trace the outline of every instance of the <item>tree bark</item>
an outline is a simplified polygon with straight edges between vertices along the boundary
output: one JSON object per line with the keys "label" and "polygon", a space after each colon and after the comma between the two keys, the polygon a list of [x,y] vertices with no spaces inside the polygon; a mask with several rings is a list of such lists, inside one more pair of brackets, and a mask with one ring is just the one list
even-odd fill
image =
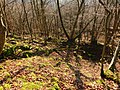
{"label": "tree bark", "polygon": [[3,22],[1,16],[0,19],[1,17],[0,26],[0,55],[2,52],[5,41],[6,33],[6,29],[3,25]]}
{"label": "tree bark", "polygon": [[[1,6],[1,2],[0,5],[0,55],[2,52],[5,41],[6,33],[6,29],[5,20],[3,14],[3,9],[2,11],[3,7]],[[5,10],[5,7],[4,8]]]}
{"label": "tree bark", "polygon": [[66,30],[65,29],[62,18],[61,12],[59,4],[59,0],[57,0],[57,5],[59,14],[61,25],[66,36],[69,41],[70,38]]}

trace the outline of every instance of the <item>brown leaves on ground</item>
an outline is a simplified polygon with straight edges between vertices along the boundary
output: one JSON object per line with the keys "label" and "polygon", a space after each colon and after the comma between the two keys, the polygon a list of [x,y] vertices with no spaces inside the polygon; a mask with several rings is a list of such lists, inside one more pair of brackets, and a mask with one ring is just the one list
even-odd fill
{"label": "brown leaves on ground", "polygon": [[71,62],[64,62],[63,58],[58,55],[58,54],[54,52],[49,57],[45,57],[37,56],[29,58],[24,58],[20,60],[8,60],[0,64],[0,85],[1,83],[0,90],[6,89],[4,90],[28,90],[26,89],[33,90],[74,90],[103,90],[104,88],[108,89],[108,88],[117,90],[118,86],[118,85],[111,81],[105,80],[107,81],[102,81],[100,78],[100,68],[99,64],[96,64],[83,59],[79,60],[79,65],[73,58],[69,61]]}

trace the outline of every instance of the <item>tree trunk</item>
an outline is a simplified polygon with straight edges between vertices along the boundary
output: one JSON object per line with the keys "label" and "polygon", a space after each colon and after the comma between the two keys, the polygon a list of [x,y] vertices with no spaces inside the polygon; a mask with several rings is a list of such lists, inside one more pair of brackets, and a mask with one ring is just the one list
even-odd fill
{"label": "tree trunk", "polygon": [[115,66],[115,65],[117,58],[120,48],[120,39],[118,43],[118,44],[114,53],[114,55],[108,68],[109,69],[113,72],[114,72]]}
{"label": "tree trunk", "polygon": [[23,10],[24,8],[25,18],[27,23],[28,29],[30,33],[31,39],[33,42],[33,34],[32,29],[29,22],[28,17],[28,13],[27,15],[25,4],[24,0],[22,0]]}
{"label": "tree trunk", "polygon": [[0,14],[0,55],[2,52],[5,41],[5,38],[6,34],[5,36],[6,31],[6,27],[5,27],[3,19],[2,14]]}

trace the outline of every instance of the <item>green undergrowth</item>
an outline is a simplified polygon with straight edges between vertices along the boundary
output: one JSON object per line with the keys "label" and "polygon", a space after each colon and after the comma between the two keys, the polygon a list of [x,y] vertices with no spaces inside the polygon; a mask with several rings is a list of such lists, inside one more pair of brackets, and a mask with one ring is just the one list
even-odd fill
{"label": "green undergrowth", "polygon": [[24,82],[22,86],[21,90],[31,90],[36,89],[34,90],[39,90],[42,85],[41,83],[37,83],[29,82]]}
{"label": "green undergrowth", "polygon": [[56,77],[52,77],[51,79],[51,83],[52,85],[49,90],[61,90],[58,83],[59,83],[59,79]]}
{"label": "green undergrowth", "polygon": [[[32,50],[32,47],[30,45],[26,44],[15,44],[5,43],[5,48],[4,46],[3,53],[2,54],[3,58],[11,57],[12,58],[17,58],[18,56],[23,57],[26,57],[31,56],[31,52],[26,52]],[[21,54],[22,52],[22,55]],[[21,55],[21,56],[20,56],[20,55]]]}
{"label": "green undergrowth", "polygon": [[120,84],[120,74],[118,73],[114,73],[110,70],[106,70],[104,73],[106,79],[108,79],[112,80],[116,83]]}
{"label": "green undergrowth", "polygon": [[4,59],[9,58],[13,59],[16,58],[14,59],[19,58],[26,58],[39,55],[49,56],[51,53],[55,51],[55,49],[47,48],[46,48],[35,46],[30,45],[26,43],[20,43],[22,44],[18,43],[18,44],[5,43],[4,50],[3,48],[3,52],[0,56],[0,59]]}

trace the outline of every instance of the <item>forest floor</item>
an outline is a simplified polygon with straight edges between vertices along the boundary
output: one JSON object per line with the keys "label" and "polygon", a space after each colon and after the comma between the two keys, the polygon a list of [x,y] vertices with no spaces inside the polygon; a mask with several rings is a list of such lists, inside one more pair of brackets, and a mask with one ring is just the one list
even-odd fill
{"label": "forest floor", "polygon": [[[84,55],[77,54],[77,56],[76,57],[76,52],[74,51],[69,52],[69,57],[68,55],[68,51],[63,47],[59,49],[58,48],[53,42],[43,46],[42,39],[36,40],[34,40],[34,43],[27,43],[29,42],[24,40],[24,42],[20,41],[18,37],[16,38],[12,38],[7,40],[5,46],[2,57],[1,55],[0,66],[0,90],[120,90],[120,85],[111,80],[106,80],[108,79],[102,80],[100,77],[100,61],[94,60],[90,58],[84,58]],[[117,71],[116,72],[117,75],[120,79],[120,59],[119,59],[116,64]],[[105,63],[105,68],[107,68],[109,63]],[[98,56],[95,57],[99,57],[99,52],[97,54]],[[92,56],[93,52],[92,54],[87,55]]]}

